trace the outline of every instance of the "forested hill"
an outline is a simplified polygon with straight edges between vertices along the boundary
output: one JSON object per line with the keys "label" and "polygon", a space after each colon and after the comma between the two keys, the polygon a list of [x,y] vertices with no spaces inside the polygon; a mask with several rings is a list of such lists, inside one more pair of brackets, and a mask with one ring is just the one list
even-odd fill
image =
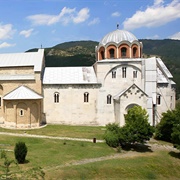
{"label": "forested hill", "polygon": [[[65,42],[49,48],[45,48],[45,56],[46,66],[50,67],[57,66],[89,66],[95,63],[95,48],[98,44],[98,42],[94,41],[73,41],[71,42]],[[152,40],[143,39],[139,40],[143,43],[143,56],[148,57],[152,56],[156,56],[161,57],[161,58],[171,72],[177,85],[177,92],[178,93],[180,98],[180,41],[178,40],[172,40],[168,39],[162,40]],[[33,49],[29,51],[33,51],[35,49]]]}

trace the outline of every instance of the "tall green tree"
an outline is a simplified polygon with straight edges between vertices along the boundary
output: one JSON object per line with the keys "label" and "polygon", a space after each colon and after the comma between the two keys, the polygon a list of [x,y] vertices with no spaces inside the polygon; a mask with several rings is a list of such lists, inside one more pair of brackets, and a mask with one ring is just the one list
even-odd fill
{"label": "tall green tree", "polygon": [[153,129],[150,125],[148,121],[148,117],[149,117],[146,110],[139,106],[134,106],[133,108],[129,109],[127,114],[125,116],[125,126],[121,128],[120,138],[120,142],[123,143],[144,143],[152,137],[153,133]]}

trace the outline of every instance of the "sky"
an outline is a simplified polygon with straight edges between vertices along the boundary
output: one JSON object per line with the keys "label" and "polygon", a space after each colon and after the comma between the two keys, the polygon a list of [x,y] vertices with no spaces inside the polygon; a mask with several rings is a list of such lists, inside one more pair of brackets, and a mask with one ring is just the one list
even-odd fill
{"label": "sky", "polygon": [[139,39],[175,39],[180,40],[180,0],[0,0],[0,53],[14,53],[23,52],[33,48],[44,48],[51,47],[64,42],[86,40],[100,41],[106,34],[117,29],[117,24],[119,24],[119,29],[130,31],[132,33]]}

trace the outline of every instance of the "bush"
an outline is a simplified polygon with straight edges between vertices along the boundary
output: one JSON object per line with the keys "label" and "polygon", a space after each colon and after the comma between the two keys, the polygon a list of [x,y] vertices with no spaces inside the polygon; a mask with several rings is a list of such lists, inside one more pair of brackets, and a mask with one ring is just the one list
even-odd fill
{"label": "bush", "polygon": [[110,124],[106,125],[106,130],[104,138],[107,144],[111,147],[118,147],[119,145],[119,126],[117,124],[113,123],[114,124]]}
{"label": "bush", "polygon": [[119,127],[117,124],[109,124],[105,127],[107,128],[105,134],[105,140],[108,145],[112,147],[116,147],[120,145],[123,147],[124,146],[127,144],[136,143],[144,143],[152,137],[154,129],[153,131],[153,129],[148,122],[148,115],[146,110],[141,108],[140,106],[133,106],[135,107],[131,108],[125,116],[125,119],[126,123],[123,127]]}
{"label": "bush", "polygon": [[160,122],[156,127],[155,138],[157,139],[166,141],[171,142],[171,135],[173,131],[173,127],[175,122],[176,122],[176,120],[175,116],[174,111],[172,111],[168,110],[168,111],[162,114],[162,117]]}
{"label": "bush", "polygon": [[25,161],[25,160],[27,153],[27,147],[24,142],[20,142],[16,143],[14,150],[15,159],[17,160],[19,164],[23,164]]}

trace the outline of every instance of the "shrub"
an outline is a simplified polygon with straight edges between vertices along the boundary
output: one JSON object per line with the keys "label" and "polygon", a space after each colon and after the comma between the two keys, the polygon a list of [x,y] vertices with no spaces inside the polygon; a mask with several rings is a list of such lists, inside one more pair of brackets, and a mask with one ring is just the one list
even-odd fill
{"label": "shrub", "polygon": [[20,142],[16,143],[14,150],[14,153],[15,157],[19,164],[23,164],[25,161],[25,160],[27,153],[27,147],[24,142]]}
{"label": "shrub", "polygon": [[104,138],[107,144],[111,147],[118,147],[119,145],[119,126],[117,124],[113,123],[114,124],[110,124],[106,125],[106,129],[105,133]]}

